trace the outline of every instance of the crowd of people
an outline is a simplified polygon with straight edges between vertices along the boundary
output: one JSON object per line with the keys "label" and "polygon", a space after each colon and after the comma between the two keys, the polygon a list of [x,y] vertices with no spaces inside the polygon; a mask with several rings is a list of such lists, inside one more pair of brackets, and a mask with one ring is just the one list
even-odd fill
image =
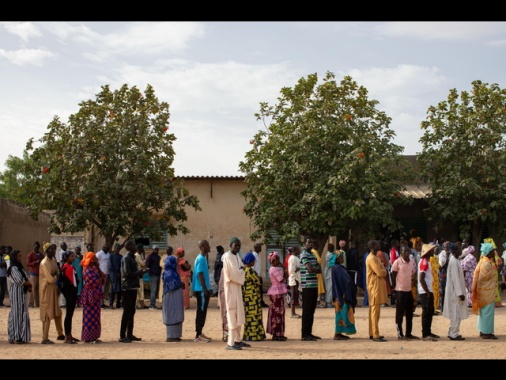
{"label": "crowd of people", "polygon": [[[217,296],[222,322],[222,338],[228,350],[240,350],[251,346],[248,342],[266,340],[268,333],[273,341],[286,341],[285,330],[286,305],[290,309],[290,318],[301,319],[300,340],[316,341],[322,338],[313,334],[314,315],[317,307],[333,307],[335,312],[334,340],[347,340],[356,333],[355,312],[359,287],[363,293],[363,306],[368,308],[369,338],[377,343],[388,341],[380,333],[381,307],[395,307],[395,323],[398,340],[438,341],[441,337],[431,332],[433,316],[439,313],[449,320],[448,339],[458,341],[466,340],[460,333],[460,323],[472,313],[478,316],[477,330],[482,339],[497,339],[494,329],[495,307],[501,307],[501,283],[506,274],[503,263],[506,258],[506,242],[502,258],[493,239],[487,238],[476,248],[465,240],[453,242],[441,238],[425,244],[412,229],[410,238],[389,241],[370,240],[361,256],[358,241],[347,250],[347,241],[339,240],[338,249],[330,242],[324,255],[318,254],[313,237],[305,237],[302,246],[290,246],[283,257],[277,250],[267,254],[270,285],[264,295],[262,272],[262,244],[257,243],[244,256],[241,252],[241,241],[236,236],[230,239],[228,252],[221,246],[216,246],[216,259],[211,265],[209,256],[211,249],[208,240],[200,240],[195,248],[200,252],[191,265],[185,258],[185,249],[168,247],[164,255],[156,245],[146,258],[143,245],[131,240],[115,245],[113,251],[107,243],[96,253],[93,244],[88,244],[83,255],[79,245],[70,251],[63,242],[58,252],[55,244],[35,242],[24,263],[22,253],[7,246],[0,247],[0,308],[7,293],[9,297],[8,337],[10,343],[23,344],[31,341],[29,307],[38,308],[42,327],[42,344],[55,344],[48,338],[53,320],[58,339],[66,344],[87,343],[94,344],[101,343],[101,312],[102,308],[123,309],[118,342],[131,343],[142,339],[134,335],[134,321],[136,310],[143,308],[161,310],[163,323],[166,327],[166,342],[181,342],[185,317],[190,307],[190,294],[196,298],[194,343],[208,343],[212,339],[204,334],[210,297]],[[413,320],[417,306],[421,307],[421,338],[413,333]],[[76,308],[83,308],[79,337],[73,319]],[[149,275],[150,292],[149,300],[144,300],[144,286]],[[268,310],[265,321],[262,310],[265,306]]]}

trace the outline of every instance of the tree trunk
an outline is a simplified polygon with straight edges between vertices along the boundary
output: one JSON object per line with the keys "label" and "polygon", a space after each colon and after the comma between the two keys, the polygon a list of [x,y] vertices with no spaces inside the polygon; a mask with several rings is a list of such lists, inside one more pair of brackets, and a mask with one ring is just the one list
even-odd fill
{"label": "tree trunk", "polygon": [[474,245],[475,249],[474,255],[479,261],[480,254],[481,238],[483,231],[483,223],[480,218],[477,220],[472,222],[472,226],[471,227],[472,231],[472,235],[471,244]]}

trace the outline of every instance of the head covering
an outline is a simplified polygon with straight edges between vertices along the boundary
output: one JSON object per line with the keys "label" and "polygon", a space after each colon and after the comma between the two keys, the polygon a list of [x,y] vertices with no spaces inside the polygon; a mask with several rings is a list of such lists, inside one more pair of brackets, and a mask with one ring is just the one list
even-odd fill
{"label": "head covering", "polygon": [[232,237],[230,240],[229,244],[230,246],[235,243],[237,242],[241,242],[240,241],[237,237]]}
{"label": "head covering", "polygon": [[505,241],[502,245],[504,250],[505,249],[506,251],[506,242]]}
{"label": "head covering", "polygon": [[493,239],[494,238],[489,238],[491,237],[484,239],[484,243],[488,243],[492,245],[493,249],[496,249],[497,247]]}
{"label": "head covering", "polygon": [[488,243],[482,243],[480,248],[480,252],[482,256],[487,256],[494,248],[492,244],[487,242]]}
{"label": "head covering", "polygon": [[[76,245],[75,249],[76,248],[82,249],[81,248],[81,246],[80,245]],[[118,244],[117,242],[116,245]]]}
{"label": "head covering", "polygon": [[436,246],[431,244],[423,244],[422,246],[421,257],[423,257],[429,253],[430,252],[434,250]]}
{"label": "head covering", "polygon": [[337,259],[341,258],[339,257],[344,257],[345,252],[342,250],[340,250],[336,252],[335,255],[335,259],[337,262]]}
{"label": "head covering", "polygon": [[138,249],[143,249],[144,247],[145,246],[141,243],[138,243],[137,246]]}
{"label": "head covering", "polygon": [[286,252],[286,253],[291,254],[292,254],[293,250],[293,248],[291,247],[287,247]]}
{"label": "head covering", "polygon": [[451,242],[448,244],[448,248],[450,252],[450,253],[454,254],[458,249],[458,245],[455,243]]}
{"label": "head covering", "polygon": [[181,286],[182,281],[177,271],[177,259],[174,255],[170,255],[165,258],[164,264],[164,270],[162,275],[163,285],[163,294],[179,289]]}
{"label": "head covering", "polygon": [[20,251],[18,250],[13,250],[10,255],[10,264],[8,268],[7,269],[7,276],[11,277],[12,268],[16,267],[18,270],[21,276],[23,277],[24,281],[28,282],[29,280],[27,275],[24,269],[22,262],[18,261],[17,255],[18,255]]}
{"label": "head covering", "polygon": [[67,261],[70,256],[73,252],[71,251],[64,251],[61,256],[61,260],[65,262]]}
{"label": "head covering", "polygon": [[182,247],[178,247],[176,250],[176,255],[178,255],[184,252],[184,249]]}
{"label": "head covering", "polygon": [[475,247],[473,245],[469,245],[466,249],[467,250],[467,254],[473,254],[475,251]]}
{"label": "head covering", "polygon": [[278,255],[277,251],[272,251],[274,252],[269,253],[268,257],[268,261],[272,264],[272,263],[276,257],[279,259],[279,255]]}
{"label": "head covering", "polygon": [[95,256],[95,253],[90,251],[88,252],[86,252],[80,264],[84,268],[88,267],[92,260]]}
{"label": "head covering", "polygon": [[43,244],[43,248],[44,252],[47,251],[52,244],[53,243],[47,242],[46,242]]}
{"label": "head covering", "polygon": [[244,264],[249,264],[255,261],[255,257],[253,253],[252,252],[248,252],[245,256],[243,260]]}
{"label": "head covering", "polygon": [[153,245],[152,248],[153,249],[157,249],[160,248],[156,245]]}

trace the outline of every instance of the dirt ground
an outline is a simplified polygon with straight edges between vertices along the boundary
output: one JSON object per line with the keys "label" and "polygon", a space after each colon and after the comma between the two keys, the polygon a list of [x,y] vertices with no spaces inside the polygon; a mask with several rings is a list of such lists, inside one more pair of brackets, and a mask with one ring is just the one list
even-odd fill
{"label": "dirt ground", "polygon": [[[297,359],[481,359],[504,359],[506,344],[506,307],[495,309],[495,330],[498,340],[485,340],[478,337],[477,324],[477,317],[470,312],[470,317],[461,323],[461,334],[467,339],[463,341],[452,341],[447,338],[449,324],[449,320],[439,315],[433,318],[432,332],[442,337],[437,342],[413,341],[397,341],[394,321],[396,308],[386,307],[381,308],[380,332],[389,341],[385,342],[375,342],[369,339],[368,328],[368,307],[356,307],[356,318],[357,334],[346,341],[334,341],[334,311],[330,308],[316,308],[313,334],[321,336],[321,340],[308,342],[300,340],[300,331],[301,319],[290,318],[290,312],[287,308],[286,330],[287,342],[272,341],[269,333],[266,340],[259,342],[251,342],[251,348],[245,348],[241,351],[226,351],[226,343],[222,341],[221,323],[216,297],[210,301],[204,333],[213,339],[210,343],[193,343],[196,300],[192,298],[191,308],[186,310],[183,328],[183,341],[178,343],[166,343],[165,326],[162,322],[161,311],[145,309],[136,311],[134,334],[142,338],[142,342],[134,342],[127,344],[118,342],[122,309],[102,309],[102,343],[94,344],[82,343],[71,345],[56,340],[57,333],[52,321],[49,338],[55,341],[54,345],[40,345],[42,324],[39,319],[39,309],[30,308],[32,341],[28,345],[9,344],[7,334],[7,319],[10,308],[0,308],[0,322],[4,327],[0,332],[0,345],[8,353],[8,358],[31,359]],[[77,308],[74,317],[73,335],[79,339],[82,314],[82,309]],[[421,324],[420,317],[415,317],[413,323],[413,335],[421,336]],[[263,308],[264,325],[265,327],[268,308]],[[420,315],[422,310],[418,307],[414,314]],[[503,302],[506,306],[505,297],[503,293]]]}

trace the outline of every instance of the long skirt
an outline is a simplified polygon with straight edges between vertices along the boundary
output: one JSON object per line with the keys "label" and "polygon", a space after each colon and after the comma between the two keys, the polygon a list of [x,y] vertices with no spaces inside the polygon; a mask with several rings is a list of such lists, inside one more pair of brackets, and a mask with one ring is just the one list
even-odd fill
{"label": "long skirt", "polygon": [[267,324],[267,333],[271,334],[273,337],[277,337],[284,336],[285,332],[285,294],[278,294],[274,295],[269,295],[270,303],[268,311]]}
{"label": "long skirt", "polygon": [[486,334],[494,334],[494,320],[495,306],[493,301],[487,305],[479,309],[479,314],[477,319],[478,323],[477,324],[479,332]]}
{"label": "long skirt", "polygon": [[335,310],[335,333],[340,334],[344,333],[347,335],[351,335],[356,334],[355,319],[353,309],[349,304],[345,304],[342,308],[337,301],[334,302]]}

